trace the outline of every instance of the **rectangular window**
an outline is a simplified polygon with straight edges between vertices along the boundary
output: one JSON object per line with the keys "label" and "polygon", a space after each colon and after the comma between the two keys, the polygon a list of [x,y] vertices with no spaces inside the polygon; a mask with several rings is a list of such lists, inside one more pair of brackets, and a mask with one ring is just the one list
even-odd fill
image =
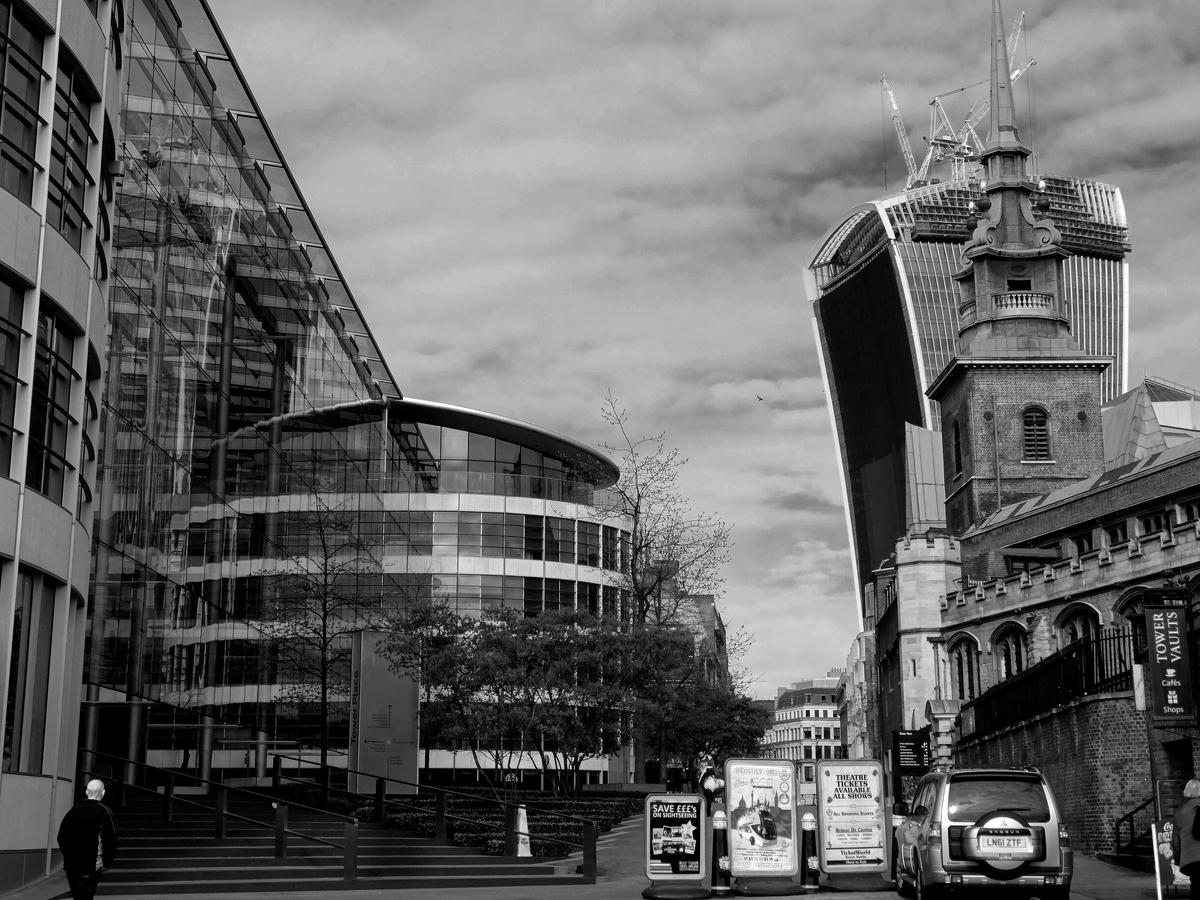
{"label": "rectangular window", "polygon": [[12,446],[14,434],[15,406],[23,308],[23,290],[4,281],[0,281],[0,476],[9,476]]}
{"label": "rectangular window", "polygon": [[51,582],[22,571],[18,576],[16,607],[13,620],[12,650],[6,690],[6,725],[3,740],[2,771],[41,774],[44,745],[51,651],[53,639],[54,588]]}
{"label": "rectangular window", "polygon": [[545,557],[546,561],[574,563],[575,559],[574,521],[570,519],[553,517],[546,517],[545,524]]}
{"label": "rectangular window", "polygon": [[523,581],[523,593],[522,600],[525,617],[533,617],[539,615],[543,606],[543,592],[542,579],[538,578],[526,577]]}
{"label": "rectangular window", "polygon": [[87,169],[89,145],[96,142],[89,125],[93,96],[85,78],[67,58],[60,57],[56,86],[47,207],[47,223],[58,231],[76,251],[81,251],[83,230],[91,224],[84,216],[85,191],[90,178]]}
{"label": "rectangular window", "polygon": [[504,554],[505,534],[505,517],[503,513],[481,513],[481,553],[484,558],[503,558]]}
{"label": "rectangular window", "polygon": [[524,559],[543,560],[544,552],[544,524],[541,516],[524,516]]}
{"label": "rectangular window", "polygon": [[0,186],[26,204],[31,202],[37,129],[37,111],[42,77],[40,66],[43,54],[43,39],[27,23],[24,17],[6,0],[0,2],[0,82]]}
{"label": "rectangular window", "polygon": [[459,551],[458,544],[460,530],[459,513],[445,511],[432,512],[431,532],[432,551],[434,555],[458,555]]}
{"label": "rectangular window", "polygon": [[579,565],[600,566],[600,526],[594,523],[578,522],[578,550],[577,561]]}
{"label": "rectangular window", "polygon": [[620,534],[619,529],[609,526],[602,526],[602,565],[604,569],[612,571],[620,570],[619,561]]}
{"label": "rectangular window", "polygon": [[805,727],[803,730],[803,736],[805,740],[810,740],[812,737],[812,727]]}
{"label": "rectangular window", "polygon": [[503,607],[505,596],[505,576],[481,576],[481,606],[483,610],[495,611]]}
{"label": "rectangular window", "polygon": [[813,749],[811,745],[805,745],[803,748],[803,758],[807,760],[813,758]]}
{"label": "rectangular window", "polygon": [[573,610],[575,605],[574,588],[574,581],[546,578],[545,583],[545,596],[544,609],[549,610]]}
{"label": "rectangular window", "polygon": [[597,616],[600,614],[600,585],[584,582],[578,582],[578,591],[579,609],[587,611],[590,615]]}
{"label": "rectangular window", "polygon": [[68,468],[65,455],[68,427],[74,420],[69,414],[70,397],[73,380],[79,378],[70,365],[74,348],[74,338],[61,331],[54,313],[47,311],[39,316],[34,368],[26,480],[27,486],[57,503],[62,504],[65,472]]}

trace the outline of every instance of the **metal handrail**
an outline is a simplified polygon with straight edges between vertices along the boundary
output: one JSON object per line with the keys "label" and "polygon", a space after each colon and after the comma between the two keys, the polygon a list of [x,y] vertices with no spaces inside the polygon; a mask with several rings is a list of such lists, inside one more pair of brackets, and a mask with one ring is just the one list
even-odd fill
{"label": "metal handrail", "polygon": [[[1120,855],[1128,850],[1131,855],[1134,851],[1136,842],[1139,838],[1149,834],[1150,829],[1148,828],[1140,834],[1135,833],[1136,826],[1135,821],[1135,815],[1153,804],[1155,798],[1151,796],[1141,804],[1115,820],[1115,854]],[[1122,843],[1122,826],[1123,822],[1128,822],[1129,840],[1127,845]]]}
{"label": "metal handrail", "polygon": [[[425,815],[433,815],[435,822],[435,839],[446,839],[446,820],[452,820],[487,826],[491,823],[449,813],[446,800],[451,795],[477,801],[496,804],[505,809],[506,855],[516,856],[516,837],[523,834],[532,840],[532,833],[516,830],[516,810],[522,807],[529,811],[581,823],[583,827],[582,844],[564,839],[539,835],[537,839],[581,849],[583,854],[582,874],[587,877],[596,876],[596,848],[598,825],[592,820],[499,799],[480,796],[391,777],[366,773],[346,767],[345,772],[376,779],[375,803],[377,816],[383,822],[384,808],[389,804],[395,804]],[[432,790],[437,794],[436,807],[432,812],[423,807],[385,797],[385,786],[388,782]],[[272,769],[273,784],[277,787],[282,779],[307,784],[297,777],[282,775],[282,760],[287,759],[320,768],[323,764],[302,758],[275,753]],[[328,778],[323,775],[323,788],[358,798],[363,795],[327,785]]]}
{"label": "metal handrail", "polygon": [[[289,804],[296,808],[341,820],[344,826],[344,843],[340,844],[295,830],[288,827],[289,805],[267,795],[237,787],[232,787],[200,776],[184,775],[183,777],[216,788],[214,815],[214,840],[222,840],[226,837],[225,820],[230,817],[266,828],[273,828],[270,824],[238,813],[230,812],[227,807],[228,792],[232,791],[270,803],[276,813],[276,821],[273,827],[275,835],[275,858],[282,858],[286,855],[288,834],[293,835],[343,851],[343,876],[346,881],[357,881],[358,819],[300,804]],[[207,810],[205,804],[174,795],[175,778],[182,773],[97,750],[88,750],[84,752],[94,758],[101,757],[164,775],[163,816],[166,821],[172,821],[174,803],[180,802]],[[122,788],[120,805],[124,805],[125,796],[129,788],[157,795],[157,790],[110,775],[108,780],[117,782]],[[100,778],[99,774],[80,765],[80,774]]]}

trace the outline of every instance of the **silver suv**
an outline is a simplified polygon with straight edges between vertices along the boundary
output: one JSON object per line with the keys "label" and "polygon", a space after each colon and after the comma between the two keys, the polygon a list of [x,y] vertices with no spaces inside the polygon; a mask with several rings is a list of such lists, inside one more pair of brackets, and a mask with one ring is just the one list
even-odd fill
{"label": "silver suv", "polygon": [[1036,768],[1006,769],[960,769],[939,767],[922,779],[910,804],[897,802],[892,810],[897,821],[893,849],[893,876],[901,896],[917,895],[918,900],[973,888],[1001,888],[1046,900],[1067,900],[1073,871],[1073,853],[1061,810],[1048,783]]}

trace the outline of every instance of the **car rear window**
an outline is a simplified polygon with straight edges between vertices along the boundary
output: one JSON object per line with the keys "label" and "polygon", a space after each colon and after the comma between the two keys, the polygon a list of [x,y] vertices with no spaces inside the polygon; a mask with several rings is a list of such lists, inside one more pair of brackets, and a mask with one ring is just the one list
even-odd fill
{"label": "car rear window", "polygon": [[1050,819],[1048,800],[1040,779],[1036,775],[983,773],[975,774],[965,773],[951,776],[948,789],[947,808],[949,819],[961,822],[974,822],[987,813],[997,810],[1008,810],[1019,814],[1028,821],[1045,822]]}

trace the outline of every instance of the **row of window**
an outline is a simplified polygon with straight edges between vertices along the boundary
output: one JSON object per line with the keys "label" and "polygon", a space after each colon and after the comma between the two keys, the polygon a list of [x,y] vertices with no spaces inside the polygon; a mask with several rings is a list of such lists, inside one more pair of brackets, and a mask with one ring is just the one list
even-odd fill
{"label": "row of window", "polygon": [[[949,656],[951,687],[955,698],[965,700],[974,699],[982,690],[979,663],[979,650],[973,640],[964,636],[953,642],[948,649]],[[1021,672],[1031,664],[1027,634],[1015,624],[1000,630],[992,640],[992,657],[994,669],[993,683],[1002,682]],[[1059,627],[1059,640],[1062,645],[1088,639],[1099,630],[1100,624],[1094,612],[1077,608],[1064,618]]]}
{"label": "row of window", "polygon": [[[802,756],[798,754],[797,748],[776,748],[768,749],[767,754],[769,758],[799,760],[834,759],[846,759],[846,748],[840,745],[826,745],[819,747],[804,747],[805,752]],[[801,772],[802,780],[811,783],[814,779],[814,766],[803,766]]]}
{"label": "row of window", "polygon": [[[592,566],[613,571],[626,571],[629,558],[629,534],[611,526],[552,516],[457,511],[333,512],[286,513],[274,517],[259,513],[221,521],[215,529],[211,523],[192,522],[187,529],[173,532],[171,553],[179,566],[196,566],[229,558],[248,558],[312,556],[328,552],[331,535],[335,550],[350,547],[366,552],[393,555],[397,546],[415,555],[438,555],[535,560]],[[119,543],[124,530],[118,521],[111,530]],[[314,527],[314,516],[325,515],[324,527]],[[131,527],[136,527],[137,516],[131,516]]]}
{"label": "row of window", "polygon": [[789,728],[776,731],[773,738],[777,741],[816,740],[840,740],[840,725],[830,727],[819,727]]}

